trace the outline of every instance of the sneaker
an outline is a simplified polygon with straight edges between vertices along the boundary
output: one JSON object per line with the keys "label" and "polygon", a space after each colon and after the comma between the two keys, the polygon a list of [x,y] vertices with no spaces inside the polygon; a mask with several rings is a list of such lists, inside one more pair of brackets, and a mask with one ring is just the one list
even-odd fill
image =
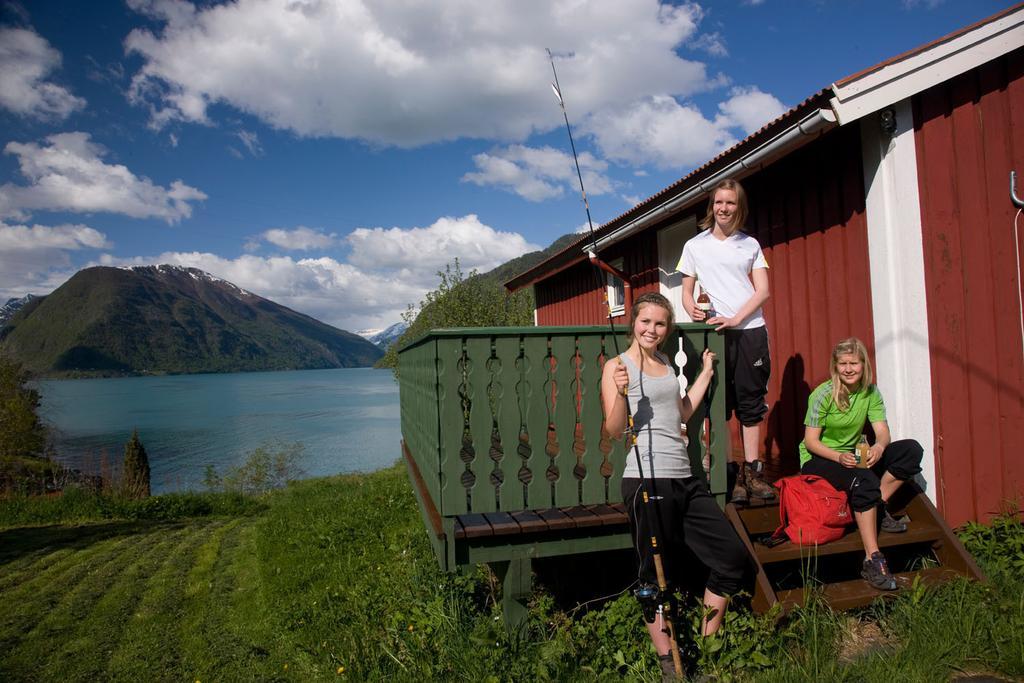
{"label": "sneaker", "polygon": [[876,551],[870,557],[865,559],[862,566],[861,576],[875,589],[883,591],[891,591],[897,589],[897,584],[895,578],[890,572],[885,558],[880,551]]}
{"label": "sneaker", "polygon": [[883,504],[880,526],[881,531],[889,533],[902,533],[907,531],[908,527],[907,523],[892,517]]}
{"label": "sneaker", "polygon": [[764,461],[755,461],[744,464],[743,469],[746,470],[745,480],[747,493],[750,498],[756,498],[764,500],[769,500],[776,497],[775,489],[763,479]]}

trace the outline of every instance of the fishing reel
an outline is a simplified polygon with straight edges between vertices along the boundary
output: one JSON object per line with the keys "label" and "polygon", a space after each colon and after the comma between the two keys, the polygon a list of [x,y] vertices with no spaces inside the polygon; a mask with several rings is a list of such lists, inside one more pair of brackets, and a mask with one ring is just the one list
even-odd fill
{"label": "fishing reel", "polygon": [[640,604],[643,616],[646,623],[653,623],[666,602],[672,600],[672,595],[661,591],[656,584],[648,583],[644,583],[634,590],[634,596]]}

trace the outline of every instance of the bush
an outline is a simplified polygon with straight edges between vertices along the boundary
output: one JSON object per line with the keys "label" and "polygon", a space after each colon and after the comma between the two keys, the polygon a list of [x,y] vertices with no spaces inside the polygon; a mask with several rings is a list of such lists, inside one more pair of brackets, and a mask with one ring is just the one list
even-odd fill
{"label": "bush", "polygon": [[1024,578],[1024,525],[1021,521],[1021,513],[1015,506],[1011,506],[1007,513],[995,518],[987,525],[969,522],[958,530],[958,535],[968,551],[979,561],[984,571],[992,577],[1011,577]]}
{"label": "bush", "polygon": [[151,496],[150,473],[150,468],[146,451],[139,438],[137,430],[133,430],[130,440],[126,443],[123,470],[123,486],[125,495],[135,499],[145,498]]}
{"label": "bush", "polygon": [[511,294],[495,279],[477,274],[474,270],[464,277],[457,258],[452,264],[446,265],[445,270],[437,272],[440,282],[438,288],[428,293],[420,303],[418,310],[411,305],[402,317],[409,327],[388,349],[376,366],[393,368],[397,372],[398,360],[397,349],[434,329],[452,327],[532,326],[534,305],[532,289],[528,288]]}
{"label": "bush", "polygon": [[304,446],[300,443],[287,444],[279,443],[270,443],[261,446],[250,452],[242,465],[229,467],[222,476],[211,464],[206,466],[204,478],[204,484],[208,490],[242,494],[261,494],[284,486],[287,482],[300,478],[303,473],[298,464],[304,451]]}
{"label": "bush", "polygon": [[46,447],[47,433],[38,416],[40,397],[38,391],[27,386],[31,376],[18,364],[0,353],[0,457],[38,457],[43,455]]}

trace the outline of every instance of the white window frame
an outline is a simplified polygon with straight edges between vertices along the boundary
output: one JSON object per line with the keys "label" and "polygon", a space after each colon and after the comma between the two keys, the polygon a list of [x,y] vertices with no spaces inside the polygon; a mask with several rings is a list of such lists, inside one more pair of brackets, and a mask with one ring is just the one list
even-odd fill
{"label": "white window frame", "polygon": [[[625,314],[625,284],[623,280],[611,274],[606,272],[606,286],[608,301],[610,312],[613,317],[621,316]],[[621,273],[624,265],[624,258],[619,258],[607,263],[612,268]]]}

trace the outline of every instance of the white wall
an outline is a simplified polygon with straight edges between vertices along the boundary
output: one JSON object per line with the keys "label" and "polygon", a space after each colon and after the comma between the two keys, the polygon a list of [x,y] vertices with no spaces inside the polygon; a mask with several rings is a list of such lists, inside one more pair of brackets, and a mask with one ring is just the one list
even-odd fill
{"label": "white wall", "polygon": [[680,322],[692,322],[689,316],[682,306],[682,290],[681,285],[682,275],[675,269],[686,241],[697,234],[696,217],[690,216],[686,220],[680,221],[658,231],[657,237],[660,293],[667,297],[673,306],[676,320]]}
{"label": "white wall", "polygon": [[883,394],[893,439],[916,438],[924,448],[922,479],[929,497],[934,503],[936,486],[931,381],[920,204],[912,110],[910,100],[906,99],[894,105],[898,130],[892,138],[882,133],[877,112],[863,117],[860,122],[865,185],[873,319],[876,355],[876,382]]}

